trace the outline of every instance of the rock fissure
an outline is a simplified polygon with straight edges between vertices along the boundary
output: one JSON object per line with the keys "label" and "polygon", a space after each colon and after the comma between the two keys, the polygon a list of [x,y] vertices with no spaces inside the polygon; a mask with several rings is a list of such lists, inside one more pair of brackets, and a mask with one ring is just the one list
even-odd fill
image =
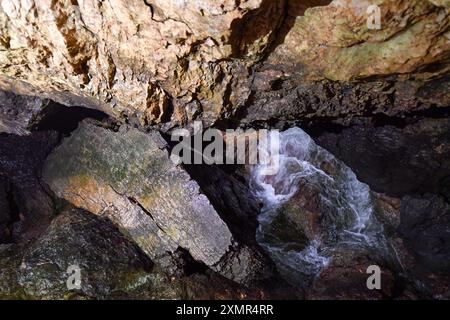
{"label": "rock fissure", "polygon": [[150,216],[152,220],[153,220],[160,231],[166,234],[168,233],[157,223],[157,222],[150,212],[143,207],[136,199],[132,197],[128,197],[128,200],[135,205],[136,205],[142,209],[146,214]]}

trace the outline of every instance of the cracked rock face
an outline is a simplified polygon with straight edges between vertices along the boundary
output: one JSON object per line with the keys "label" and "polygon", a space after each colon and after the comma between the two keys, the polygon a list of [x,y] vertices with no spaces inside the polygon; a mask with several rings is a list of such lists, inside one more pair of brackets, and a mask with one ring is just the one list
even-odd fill
{"label": "cracked rock face", "polygon": [[[117,132],[95,125],[93,121],[83,121],[79,127],[54,150],[46,160],[43,170],[43,179],[57,196],[66,200],[76,206],[98,215],[107,217],[116,224],[123,233],[131,237],[145,253],[155,261],[165,265],[167,258],[180,248],[187,250],[194,260],[201,262],[222,275],[239,283],[252,284],[271,280],[276,274],[273,264],[255,243],[255,226],[251,226],[250,232],[239,225],[250,219],[245,215],[255,215],[257,210],[252,203],[253,198],[248,198],[248,207],[231,212],[222,211],[230,205],[236,205],[237,198],[245,196],[224,197],[220,215],[197,184],[184,169],[174,164],[169,158],[166,143],[157,131],[146,133],[124,125]],[[219,192],[207,190],[210,195],[215,193],[220,196]],[[225,182],[228,178],[225,174],[220,175]],[[229,179],[230,185],[240,186]],[[216,174],[213,169],[211,175]]]}
{"label": "cracked rock face", "polygon": [[[369,1],[336,0],[332,1],[319,0],[299,2],[290,0],[206,1],[119,0],[103,2],[90,0],[78,1],[58,1],[2,0],[0,4],[0,88],[25,93],[48,97],[67,105],[81,105],[100,109],[116,118],[129,119],[142,125],[156,125],[165,130],[200,118],[208,126],[240,115],[239,111],[251,104],[254,92],[255,70],[262,71],[263,83],[289,78],[298,84],[308,79],[348,80],[397,74],[413,74],[419,79],[428,79],[446,73],[450,49],[449,30],[449,1],[397,0],[378,1],[381,13],[381,29],[371,29],[367,27]],[[314,108],[307,113],[315,114]]]}
{"label": "cracked rock face", "polygon": [[133,128],[123,127],[117,133],[83,122],[76,131],[59,146],[47,159],[43,173],[44,179],[58,196],[67,200],[77,206],[97,214],[107,216],[135,240],[138,245],[150,256],[154,258],[176,250],[179,246],[188,250],[194,258],[210,266],[218,262],[232,244],[232,236],[228,228],[218,215],[206,197],[200,191],[196,182],[190,179],[188,174],[169,160],[164,141],[158,133],[145,134]]}
{"label": "cracked rock face", "polygon": [[[441,3],[439,8],[428,1],[418,0],[392,0],[376,1],[380,11],[381,24],[379,28],[368,28],[368,22],[372,22],[369,6],[375,4],[371,1],[334,0],[329,6],[310,8],[303,16],[297,19],[281,45],[277,47],[268,59],[268,63],[279,64],[292,70],[302,65],[307,68],[311,76],[336,80],[347,80],[379,75],[401,74],[417,72],[421,67],[447,59],[450,48],[449,35],[449,3]],[[294,4],[290,14],[296,16]]]}
{"label": "cracked rock face", "polygon": [[[450,2],[446,0],[377,0],[375,9],[370,0],[108,0],[0,0],[0,298],[238,298],[264,298],[273,293],[282,297],[383,299],[448,297],[449,242],[448,225],[450,190],[449,136],[450,94]],[[286,128],[298,125],[353,170],[357,178],[381,194],[371,193],[377,216],[398,259],[394,262],[388,257],[371,257],[372,253],[346,248],[309,284],[286,283],[268,254],[256,240],[261,206],[243,166],[177,166],[171,162],[163,135],[178,127],[190,127],[194,120],[201,120],[204,128]],[[319,200],[329,192],[326,185],[300,183],[301,191],[286,203],[270,227],[269,240],[300,252],[317,237],[333,244],[337,222],[326,217],[344,212],[335,205],[322,205]],[[66,291],[66,267],[71,260],[84,266],[89,276],[77,293]],[[382,291],[365,291],[366,265],[379,262],[388,278]],[[379,8],[381,26],[369,27],[368,22]],[[321,167],[327,174],[338,168],[325,161]]]}

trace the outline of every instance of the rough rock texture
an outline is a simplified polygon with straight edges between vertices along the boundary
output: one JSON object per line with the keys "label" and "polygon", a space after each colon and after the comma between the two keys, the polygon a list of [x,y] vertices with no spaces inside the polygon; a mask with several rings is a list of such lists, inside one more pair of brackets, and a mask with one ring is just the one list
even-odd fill
{"label": "rough rock texture", "polygon": [[4,178],[0,175],[0,243],[7,241],[10,235],[10,231],[9,226],[12,220],[11,213],[10,202],[8,198],[9,197],[10,187],[9,182]]}
{"label": "rough rock texture", "polygon": [[[174,114],[174,122],[182,122],[201,111],[212,121],[227,110],[226,104],[235,104],[245,98],[245,90],[238,89],[231,94],[230,87],[238,88],[239,79],[233,75],[236,71],[242,72],[246,81],[245,63],[232,61],[234,57],[248,57],[248,63],[258,60],[271,41],[283,16],[284,0],[270,1],[254,0],[237,2],[197,1],[118,1],[108,2],[86,1],[25,1],[21,2],[4,0],[1,4],[0,23],[2,32],[1,53],[2,87],[49,96],[66,104],[96,106],[116,116],[123,112],[130,117],[137,117],[141,124],[167,122]],[[180,98],[180,103],[172,101],[172,97]],[[28,86],[14,80],[24,81],[32,85]],[[257,34],[249,26],[258,28]]]}
{"label": "rough rock texture", "polygon": [[[0,88],[47,97],[68,105],[81,105],[98,108],[117,118],[133,120],[143,125],[159,124],[164,129],[183,124],[200,117],[208,126],[229,118],[240,118],[253,100],[255,83],[273,83],[275,87],[288,78],[301,88],[305,79],[349,80],[385,75],[414,73],[417,79],[429,79],[445,72],[450,50],[449,32],[449,5],[447,1],[401,0],[389,0],[377,1],[381,11],[381,30],[372,30],[367,27],[369,1],[336,0],[331,2],[318,0],[302,2],[288,0],[206,1],[119,0],[104,2],[91,1],[56,1],[2,0],[0,8]],[[279,109],[289,108],[282,98],[290,92],[278,92]],[[313,104],[307,114],[324,113]],[[296,100],[305,103],[301,94]]]}
{"label": "rough rock texture", "polygon": [[400,213],[401,199],[397,198],[390,197],[384,194],[380,194],[373,192],[373,199],[375,207],[374,214],[375,212],[376,217],[384,227],[384,230],[387,236],[391,236],[396,234],[397,230],[401,223],[400,218]]}
{"label": "rough rock texture", "polygon": [[[191,176],[199,185],[201,189],[211,202],[221,217],[227,224],[238,240],[244,243],[255,244],[255,234],[258,226],[257,217],[260,211],[261,205],[246,182],[236,179],[234,171],[226,166],[207,165],[203,166],[193,165],[184,166]],[[228,169],[230,172],[224,171]]]}
{"label": "rough rock texture", "polygon": [[446,202],[443,197],[428,194],[420,198],[408,196],[402,199],[401,210],[401,220],[400,233],[405,240],[407,246],[410,247],[420,262],[430,270],[445,273],[449,275],[450,265],[450,204]]}
{"label": "rough rock texture", "polygon": [[[151,267],[151,262],[144,260],[145,256],[131,243],[120,235],[111,223],[107,223],[86,212],[75,210],[68,210],[55,218],[49,228],[42,237],[22,251],[16,247],[9,248],[22,255],[16,270],[17,281],[2,284],[2,291],[17,285],[17,292],[9,292],[10,296],[23,294],[27,297],[44,298],[62,298],[65,294],[70,295],[66,283],[70,275],[66,270],[72,265],[80,266],[82,279],[80,293],[88,297],[104,297],[120,290],[120,282],[124,277]],[[10,249],[5,246],[2,251]],[[109,283],[111,279],[118,282]]]}
{"label": "rough rock texture", "polygon": [[[138,247],[122,235],[114,225],[106,219],[78,209],[66,209],[55,219],[42,237],[28,245],[0,245],[0,297],[9,299],[13,298],[42,299],[199,299],[237,299],[270,297],[263,290],[250,290],[239,286],[213,273],[197,274],[175,278],[169,277],[154,267],[152,263]],[[71,274],[66,271],[70,265],[80,266],[80,288],[70,289],[66,285]]]}
{"label": "rough rock texture", "polygon": [[396,273],[396,281],[394,298],[399,299],[448,299],[450,295],[450,275],[448,265],[448,217],[448,204],[443,196],[434,194],[426,194],[422,195],[408,195],[401,199],[378,195],[376,200],[377,206],[377,218],[382,222],[385,229],[389,245],[393,249]]}
{"label": "rough rock texture", "polygon": [[188,249],[194,258],[210,265],[215,264],[226,252],[231,244],[231,234],[206,197],[200,193],[198,185],[192,181],[187,173],[172,163],[165,148],[165,142],[158,133],[145,134],[135,129],[122,127],[118,133],[83,122],[76,131],[59,146],[47,159],[43,175],[44,179],[55,193],[76,205],[96,214],[108,216],[126,231],[140,246],[147,253],[152,257],[158,257],[168,251],[175,251],[178,246]]}
{"label": "rough rock texture", "polygon": [[337,132],[321,133],[316,137],[316,142],[334,154],[352,168],[360,180],[370,185],[373,190],[400,197],[410,193],[438,192],[449,184],[445,181],[450,174],[450,120],[446,118],[419,118],[408,123],[408,120],[386,121],[379,124],[375,121],[342,129]]}
{"label": "rough rock texture", "polygon": [[49,101],[41,99],[37,97],[24,96],[16,95],[10,92],[0,91],[0,132],[5,132],[18,135],[30,134],[30,128],[35,120],[47,105]]}
{"label": "rough rock texture", "polygon": [[[350,299],[361,300],[375,300],[392,298],[394,294],[393,290],[395,281],[393,273],[378,261],[375,261],[367,256],[359,254],[354,251],[341,251],[335,255],[330,265],[324,270],[319,275],[314,281],[313,285],[308,293],[308,299],[319,300],[346,300]],[[367,279],[370,275],[365,272],[370,265],[375,265],[380,266],[381,274],[381,289],[368,290],[366,283]]]}
{"label": "rough rock texture", "polygon": [[14,223],[11,231],[13,238],[24,240],[32,238],[38,235],[47,227],[54,215],[54,205],[49,192],[41,183],[41,170],[44,160],[58,141],[58,135],[56,132],[49,131],[45,132],[36,132],[29,136],[21,136],[5,134],[0,134],[0,176],[7,177],[9,193],[8,201],[9,207],[14,209],[13,216],[10,221]]}
{"label": "rough rock texture", "polygon": [[[375,3],[371,1],[334,0],[329,6],[312,8],[306,11],[303,17],[296,19],[283,41],[268,58],[268,63],[278,64],[291,71],[302,66],[317,77],[324,77],[334,80],[347,80],[372,76],[412,73],[425,66],[442,61],[448,58],[450,46],[448,29],[450,21],[448,3],[442,7],[433,6],[429,1],[417,0],[385,0],[376,2],[381,12],[381,29],[369,29],[367,22],[372,20],[367,12],[369,6]],[[301,13],[295,10],[295,1],[293,1],[288,14],[295,16]]]}
{"label": "rough rock texture", "polygon": [[[312,132],[318,142],[351,167],[362,181],[381,194],[373,194],[377,217],[383,223],[390,245],[396,253],[401,268],[387,272],[388,286],[381,292],[366,293],[364,266],[375,261],[360,253],[342,252],[315,281],[309,298],[377,298],[420,297],[448,298],[448,203],[450,199],[449,133],[450,99],[450,2],[446,0],[377,0],[381,15],[380,29],[370,29],[367,23],[372,17],[367,10],[374,1],[334,0],[222,0],[104,0],[0,0],[0,89],[27,95],[19,96],[0,91],[0,131],[15,134],[0,136],[0,242],[21,242],[0,246],[0,296],[47,297],[68,297],[61,274],[65,258],[77,253],[100,282],[89,281],[81,297],[230,297],[265,297],[265,292],[251,293],[210,271],[251,287],[264,279],[274,288],[278,279],[273,264],[254,241],[259,206],[243,183],[216,167],[202,168],[179,168],[169,161],[164,140],[153,129],[167,131],[200,118],[205,126],[224,128],[240,126],[285,128],[299,123]],[[302,192],[294,196],[271,226],[269,242],[286,243],[286,249],[302,249],[311,239],[337,240],[333,225],[347,222],[334,219],[338,207],[320,204],[320,195],[333,193],[324,186],[300,185]],[[83,123],[47,160],[43,177],[56,195],[103,218],[76,211],[62,213],[38,241],[26,246],[23,242],[39,237],[54,217],[55,205],[40,178],[42,162],[58,140],[55,134],[30,131],[55,129],[65,134],[72,132],[83,118],[105,119],[104,112],[90,113],[78,106],[99,109],[125,124],[120,127]],[[147,272],[148,261],[103,219],[108,218],[166,272],[181,279],[169,280],[158,272]],[[137,270],[136,278],[110,286],[104,283],[113,275],[103,269],[117,259],[119,274]],[[93,249],[111,241],[120,245],[103,256]],[[51,99],[72,107],[61,110]],[[74,232],[82,231],[82,239],[74,239]],[[193,268],[203,271],[187,277]],[[328,173],[333,167],[320,168]]]}
{"label": "rough rock texture", "polygon": [[244,283],[261,280],[272,276],[272,263],[260,253],[253,243],[247,241],[252,248],[246,246],[246,242],[234,242],[244,237],[234,237],[225,223],[189,174],[170,160],[166,149],[167,145],[158,132],[145,133],[123,125],[117,133],[84,121],[47,159],[43,175],[44,179],[58,196],[67,200],[77,206],[99,215],[107,216],[137,243],[145,253],[154,259],[159,259],[180,247],[189,251],[193,258],[206,264],[231,279]]}
{"label": "rough rock texture", "polygon": [[387,194],[374,194],[377,218],[383,225],[389,244],[399,265],[396,267],[398,280],[396,284],[395,297],[402,299],[430,298],[443,299],[449,297],[448,236],[449,162],[449,122],[447,113],[434,112],[430,113],[418,113],[411,117],[391,118],[383,117],[370,119],[364,118],[355,119],[354,124],[347,127],[337,126],[327,132],[311,130],[316,136],[315,141],[336,155],[354,170],[359,179],[369,184],[372,189]]}
{"label": "rough rock texture", "polygon": [[320,81],[312,83],[299,83],[296,79],[281,78],[271,72],[262,71],[255,75],[252,92],[252,98],[247,107],[243,109],[237,123],[243,125],[267,125],[281,127],[294,124],[323,126],[330,128],[333,124],[340,125],[349,125],[357,123],[358,117],[371,116],[378,118],[399,118],[412,117],[434,113],[449,114],[448,107],[450,103],[450,79],[447,75],[430,81],[412,80],[381,79],[374,81],[365,81],[360,83],[350,82],[342,82]]}

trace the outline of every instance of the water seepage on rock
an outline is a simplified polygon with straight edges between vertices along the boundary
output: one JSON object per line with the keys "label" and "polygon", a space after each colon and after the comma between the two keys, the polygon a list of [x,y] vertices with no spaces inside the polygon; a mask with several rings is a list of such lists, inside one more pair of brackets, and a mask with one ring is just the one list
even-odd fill
{"label": "water seepage on rock", "polygon": [[[314,280],[310,290],[308,290],[307,299],[320,300],[346,300],[350,299],[361,300],[371,300],[386,299],[392,297],[394,293],[394,274],[378,261],[363,253],[353,250],[346,249],[335,252],[333,259],[327,267]],[[380,266],[380,278],[381,288],[378,290],[369,290],[367,287],[367,279],[371,274],[366,273],[367,268],[372,265]]]}
{"label": "water seepage on rock", "polygon": [[114,132],[83,121],[77,130],[68,138],[48,157],[43,172],[43,178],[58,196],[67,200],[77,206],[99,215],[107,216],[135,241],[146,254],[153,258],[158,258],[181,247],[187,249],[195,260],[204,262],[207,266],[213,266],[226,254],[232,244],[232,236],[227,226],[221,219],[205,195],[201,193],[199,187],[182,168],[173,164],[169,159],[165,142],[157,132],[145,133],[133,128],[122,126],[119,132]]}
{"label": "water seepage on rock", "polygon": [[[168,276],[155,266],[145,254],[131,241],[124,236],[111,221],[76,208],[66,208],[56,217],[43,235],[37,240],[26,245],[8,244],[0,245],[0,299],[7,299],[209,299],[236,299],[241,298],[258,299],[266,297],[268,293],[258,290],[250,290],[211,272],[195,273],[175,278]],[[73,277],[79,269],[79,287]]]}
{"label": "water seepage on rock", "polygon": [[[254,228],[249,232],[237,226],[247,223],[247,215],[256,215],[252,198],[247,200],[248,204],[236,212],[230,213],[243,196],[224,196],[224,192],[218,192],[213,196],[213,185],[203,184],[202,193],[198,184],[180,167],[173,164],[169,159],[165,142],[157,132],[146,133],[124,126],[117,133],[85,122],[48,158],[43,174],[44,178],[57,195],[80,207],[84,208],[94,213],[107,216],[120,227],[123,232],[131,236],[144,251],[157,262],[171,269],[166,263],[172,259],[168,255],[180,248],[187,249],[194,259],[207,265],[229,279],[248,285],[261,284],[274,279],[276,272],[272,262],[261,250],[254,240]],[[216,173],[216,178],[220,176],[229,187],[241,188],[228,175]],[[203,190],[213,199],[212,205]]]}
{"label": "water seepage on rock", "polygon": [[305,132],[298,128],[292,128],[280,134],[280,152],[279,169],[277,173],[269,176],[263,175],[264,165],[255,166],[252,170],[252,182],[258,195],[264,203],[263,213],[259,216],[260,226],[257,240],[266,248],[286,277],[297,279],[307,278],[316,274],[330,262],[337,247],[363,248],[367,252],[384,252],[386,248],[383,229],[375,217],[371,191],[368,186],[358,181],[355,175],[350,169],[328,152],[315,144]]}

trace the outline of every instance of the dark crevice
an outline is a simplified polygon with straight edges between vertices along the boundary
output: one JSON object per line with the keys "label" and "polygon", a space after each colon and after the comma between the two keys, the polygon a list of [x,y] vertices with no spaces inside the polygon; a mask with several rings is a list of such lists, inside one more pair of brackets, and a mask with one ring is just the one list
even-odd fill
{"label": "dark crevice", "polygon": [[239,107],[232,116],[227,118],[223,118],[217,121],[214,125],[214,127],[220,130],[233,129],[239,128],[241,124],[241,120],[245,118],[248,114],[248,107],[252,105],[254,102],[255,92],[251,91],[245,103],[245,105]]}
{"label": "dark crevice", "polygon": [[166,234],[165,230],[158,224],[152,214],[144,207],[133,197],[128,197],[128,200],[133,204],[137,206],[146,214],[154,221],[156,226],[157,226],[159,230],[165,234]]}
{"label": "dark crevice", "polygon": [[189,251],[179,246],[178,249],[172,255],[173,258],[179,262],[179,264],[182,264],[181,268],[185,276],[189,276],[195,274],[204,274],[210,269],[207,265],[202,262],[195,260],[189,252]]}
{"label": "dark crevice", "polygon": [[372,127],[380,127],[389,126],[401,129],[414,124],[423,119],[441,119],[450,118],[450,107],[445,108],[433,106],[425,110],[415,111],[403,114],[402,116],[391,116],[381,113],[369,115],[355,116],[348,125],[340,123],[341,118],[323,117],[318,118],[313,121],[309,121],[301,120],[289,122],[290,121],[280,121],[287,124],[285,127],[300,126],[311,136],[317,136],[323,133],[340,133],[346,129],[356,125],[368,125]]}
{"label": "dark crevice", "polygon": [[67,107],[52,101],[44,110],[34,122],[31,128],[32,131],[44,131],[53,130],[66,135],[69,134],[76,129],[81,121],[88,118],[103,121],[107,119],[108,115],[101,111],[83,107]]}

